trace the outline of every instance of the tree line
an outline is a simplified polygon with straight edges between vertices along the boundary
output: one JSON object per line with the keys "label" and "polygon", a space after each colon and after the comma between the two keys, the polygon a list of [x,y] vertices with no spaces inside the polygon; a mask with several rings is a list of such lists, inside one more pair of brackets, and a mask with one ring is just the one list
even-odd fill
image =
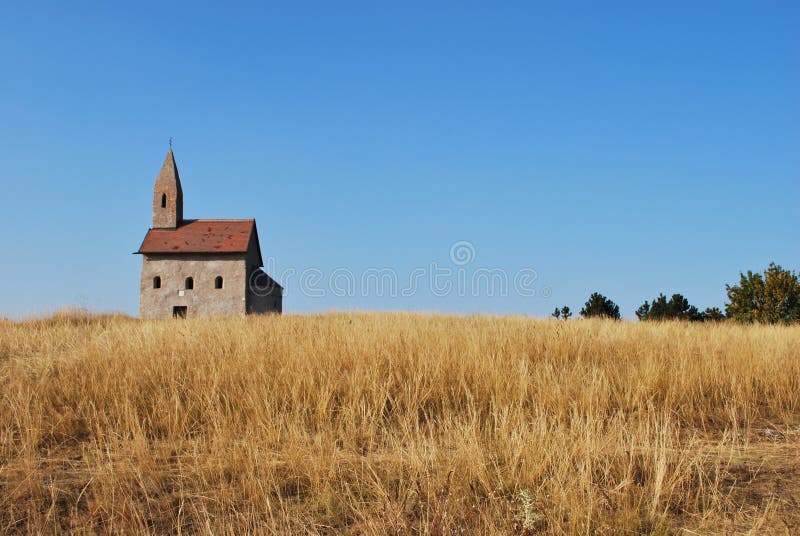
{"label": "tree line", "polygon": [[[691,304],[682,294],[674,294],[669,298],[661,293],[651,301],[646,301],[634,312],[640,321],[682,320],[700,322],[731,320],[746,323],[792,324],[800,322],[800,279],[797,273],[784,269],[772,262],[763,273],[740,273],[739,284],[726,285],[728,301],[724,312],[717,307],[713,307],[702,310]],[[593,292],[579,313],[582,318],[601,317],[619,320],[621,318],[619,306],[610,299],[598,292]],[[567,305],[556,309],[551,315],[557,319],[567,320],[574,315]]]}

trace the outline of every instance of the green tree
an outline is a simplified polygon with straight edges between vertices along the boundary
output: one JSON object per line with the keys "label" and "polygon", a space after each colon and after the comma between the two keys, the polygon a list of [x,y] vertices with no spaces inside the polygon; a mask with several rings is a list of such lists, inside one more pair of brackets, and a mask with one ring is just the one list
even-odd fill
{"label": "green tree", "polygon": [[709,321],[716,322],[725,320],[726,318],[725,314],[717,307],[711,308],[706,308],[704,312],[702,313],[704,321]]}
{"label": "green tree", "polygon": [[763,274],[748,271],[746,275],[740,272],[740,281],[738,285],[726,285],[726,290],[730,303],[726,304],[726,317],[742,322],[780,323],[794,323],[800,321],[800,280],[795,272],[784,270],[781,266],[771,262]]}
{"label": "green tree", "polygon": [[593,292],[580,312],[580,315],[585,318],[596,317],[602,317],[611,318],[617,320],[621,319],[618,305],[608,298],[599,293]]}
{"label": "green tree", "polygon": [[646,301],[637,309],[636,314],[637,318],[642,321],[684,320],[694,321],[701,321],[705,319],[703,313],[700,312],[696,306],[690,304],[684,296],[676,293],[668,300],[662,292],[658,297],[653,300],[652,304]]}
{"label": "green tree", "polygon": [[646,300],[643,305],[638,308],[635,313],[638,319],[641,321],[647,320],[650,314],[651,308],[650,303]]}
{"label": "green tree", "polygon": [[557,319],[567,320],[572,317],[572,313],[569,307],[565,305],[561,308],[555,308],[555,309],[551,316]]}

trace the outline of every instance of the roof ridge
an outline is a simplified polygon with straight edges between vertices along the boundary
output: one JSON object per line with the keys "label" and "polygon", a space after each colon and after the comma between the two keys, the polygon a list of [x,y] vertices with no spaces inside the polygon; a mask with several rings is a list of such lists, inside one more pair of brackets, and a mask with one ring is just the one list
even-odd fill
{"label": "roof ridge", "polygon": [[255,218],[197,218],[195,219],[185,219],[184,222],[189,223],[200,221],[255,221]]}

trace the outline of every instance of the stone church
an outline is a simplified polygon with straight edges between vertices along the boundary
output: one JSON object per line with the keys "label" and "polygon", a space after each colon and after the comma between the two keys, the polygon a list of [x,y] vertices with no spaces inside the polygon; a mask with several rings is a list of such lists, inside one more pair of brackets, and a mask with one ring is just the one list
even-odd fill
{"label": "stone church", "polygon": [[183,192],[173,153],[170,148],[156,180],[153,197],[153,223],[137,253],[143,255],[140,288],[140,318],[240,315],[256,313],[282,312],[283,288],[261,269],[263,265],[255,219],[232,220],[208,219],[184,220],[183,215]]}

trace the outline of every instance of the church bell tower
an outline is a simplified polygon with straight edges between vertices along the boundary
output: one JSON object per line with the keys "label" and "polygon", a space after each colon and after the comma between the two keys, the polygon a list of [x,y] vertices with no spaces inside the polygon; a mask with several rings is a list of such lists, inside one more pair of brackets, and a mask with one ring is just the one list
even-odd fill
{"label": "church bell tower", "polygon": [[183,195],[179,176],[172,149],[169,149],[156,181],[154,189],[153,212],[153,229],[175,229],[180,225],[183,219]]}

